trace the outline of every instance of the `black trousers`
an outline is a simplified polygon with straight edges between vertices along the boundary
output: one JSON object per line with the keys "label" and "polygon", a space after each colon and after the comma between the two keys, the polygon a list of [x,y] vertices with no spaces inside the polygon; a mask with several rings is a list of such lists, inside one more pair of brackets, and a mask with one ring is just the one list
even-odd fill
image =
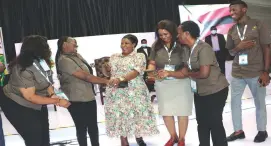
{"label": "black trousers", "polygon": [[0,99],[1,97],[0,103],[1,101],[1,107],[5,115],[10,122],[21,136],[24,140],[26,146],[50,146],[49,130],[49,126],[48,113],[47,106],[43,106],[41,110],[36,110],[22,106],[18,104],[9,98],[5,96],[1,96]]}
{"label": "black trousers", "polygon": [[221,61],[217,63],[219,63],[220,70],[221,68],[221,74],[222,72],[225,76],[226,69],[225,65],[225,61]]}
{"label": "black trousers", "polygon": [[226,139],[226,135],[223,123],[223,119],[222,117],[223,111],[226,101],[228,94],[228,87],[224,89],[214,94],[213,94],[206,96],[200,96],[196,94],[195,95],[194,104],[195,102],[196,117],[198,125],[198,134],[200,145],[201,146],[210,146],[210,135],[211,133],[213,144],[213,146],[228,146]]}
{"label": "black trousers", "polygon": [[77,134],[77,138],[79,145],[80,146],[87,146],[87,132],[88,132],[92,146],[99,146],[99,135],[97,119],[97,107],[95,99],[94,101],[86,102],[71,102],[71,104],[68,109],[75,124]]}
{"label": "black trousers", "polygon": [[221,74],[222,72],[225,76],[226,69],[225,62],[226,64],[226,59],[222,59],[218,57],[220,56],[216,55],[217,60],[220,68],[221,70]]}

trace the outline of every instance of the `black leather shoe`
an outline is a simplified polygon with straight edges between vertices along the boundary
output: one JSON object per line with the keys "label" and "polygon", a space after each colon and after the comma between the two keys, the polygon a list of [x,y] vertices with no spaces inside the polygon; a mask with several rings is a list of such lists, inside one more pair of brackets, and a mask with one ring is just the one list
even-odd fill
{"label": "black leather shoe", "polygon": [[156,95],[152,95],[151,98],[151,102],[154,102],[154,100],[156,97]]}
{"label": "black leather shoe", "polygon": [[245,137],[245,133],[243,132],[237,135],[236,136],[236,132],[233,133],[225,139],[229,142],[234,141],[238,139],[244,139]]}
{"label": "black leather shoe", "polygon": [[139,146],[147,146],[142,137],[138,138],[136,138],[136,141]]}
{"label": "black leather shoe", "polygon": [[268,136],[267,132],[265,131],[259,131],[257,135],[255,137],[254,142],[257,143],[264,142]]}

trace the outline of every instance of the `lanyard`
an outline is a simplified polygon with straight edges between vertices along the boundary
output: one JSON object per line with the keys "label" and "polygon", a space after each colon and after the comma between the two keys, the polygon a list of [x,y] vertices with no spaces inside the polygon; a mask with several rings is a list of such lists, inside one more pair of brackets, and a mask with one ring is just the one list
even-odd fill
{"label": "lanyard", "polygon": [[170,52],[169,50],[166,46],[165,44],[164,46],[168,54],[169,60],[168,58],[169,65],[171,61],[171,55],[176,46],[176,42],[175,42]]}
{"label": "lanyard", "polygon": [[44,76],[49,83],[52,84],[50,80],[49,79],[48,75],[45,75],[40,69],[34,61],[33,64],[42,75],[43,76]]}
{"label": "lanyard", "polygon": [[244,26],[243,34],[242,37],[238,26],[237,24],[237,29],[238,35],[241,41],[245,39],[245,34],[247,29],[247,25]]}
{"label": "lanyard", "polygon": [[191,57],[193,52],[195,48],[199,42],[199,40],[198,38],[191,49],[190,58],[189,56],[188,64],[190,71],[192,69],[191,64]]}

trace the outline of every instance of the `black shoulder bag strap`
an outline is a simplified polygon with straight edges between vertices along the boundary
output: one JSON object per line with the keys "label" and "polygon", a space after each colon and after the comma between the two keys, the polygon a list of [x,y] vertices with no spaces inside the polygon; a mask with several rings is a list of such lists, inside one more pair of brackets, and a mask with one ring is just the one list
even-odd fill
{"label": "black shoulder bag strap", "polygon": [[[79,58],[87,67],[91,75],[92,74],[93,76],[93,71],[90,65],[87,65],[89,64],[85,61]],[[75,64],[76,62],[76,66],[77,64],[83,71],[83,69],[72,57],[66,56],[67,57],[73,61]],[[94,94],[96,95],[95,88],[94,90],[94,85],[95,84],[91,83],[92,85],[92,89]]]}

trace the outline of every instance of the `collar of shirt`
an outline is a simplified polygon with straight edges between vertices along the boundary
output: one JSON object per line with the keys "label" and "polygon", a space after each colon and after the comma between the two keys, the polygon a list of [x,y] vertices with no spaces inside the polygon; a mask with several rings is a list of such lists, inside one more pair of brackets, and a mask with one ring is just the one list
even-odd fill
{"label": "collar of shirt", "polygon": [[243,21],[239,23],[236,24],[238,25],[245,26],[247,23],[251,18],[249,16],[245,16],[245,17],[244,21]]}
{"label": "collar of shirt", "polygon": [[71,53],[61,53],[64,55],[68,55],[77,56],[77,53],[73,52]]}
{"label": "collar of shirt", "polygon": [[[132,56],[136,54],[137,52],[135,50],[133,51],[129,54],[126,56]],[[127,57],[125,56],[121,53],[120,52],[119,57]]]}
{"label": "collar of shirt", "polygon": [[63,53],[63,55],[71,56],[79,58],[79,59],[84,61],[87,62],[79,53]]}

